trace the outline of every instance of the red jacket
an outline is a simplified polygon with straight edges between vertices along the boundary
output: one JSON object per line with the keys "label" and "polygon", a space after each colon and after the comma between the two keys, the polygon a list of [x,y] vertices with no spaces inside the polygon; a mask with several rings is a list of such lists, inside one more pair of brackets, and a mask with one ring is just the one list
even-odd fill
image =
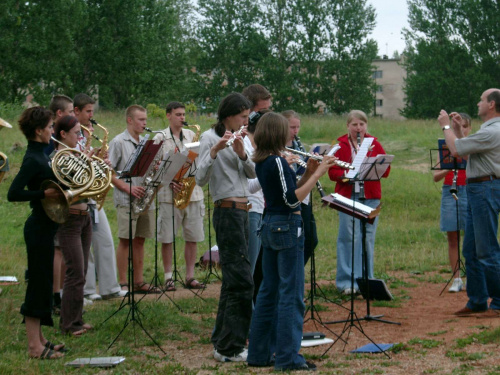
{"label": "red jacket", "polygon": [[[337,166],[333,166],[329,169],[328,173],[331,180],[336,182],[335,192],[347,198],[351,198],[353,185],[348,182],[342,182],[342,177],[343,179],[347,171]],[[352,163],[352,153],[347,133],[346,134],[338,138],[339,143],[341,147],[334,155],[342,161]],[[365,199],[381,199],[381,186],[380,181],[366,181],[364,185]],[[365,134],[365,138],[375,138],[370,149],[372,150],[366,154],[370,157],[385,153],[383,148],[376,138],[368,134]],[[384,178],[388,177],[390,170],[390,166],[382,177]]]}

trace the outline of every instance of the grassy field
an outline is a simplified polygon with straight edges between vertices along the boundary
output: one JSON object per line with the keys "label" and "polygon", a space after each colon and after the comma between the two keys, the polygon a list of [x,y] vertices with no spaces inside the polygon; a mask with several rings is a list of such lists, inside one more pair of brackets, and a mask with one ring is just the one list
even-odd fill
{"label": "grassy field", "polygon": [[[390,176],[382,181],[383,203],[376,243],[375,266],[376,276],[385,277],[397,270],[420,272],[447,270],[448,263],[446,238],[439,230],[440,185],[433,182],[430,170],[429,149],[437,147],[437,138],[443,135],[435,121],[411,121],[399,122],[380,119],[370,119],[368,132],[379,138],[387,153],[395,155]],[[22,283],[16,286],[4,286],[0,301],[0,374],[21,373],[28,374],[69,371],[63,367],[64,361],[53,362],[27,361],[25,333],[18,310],[23,299],[25,287],[23,281],[26,258],[22,229],[29,212],[28,203],[8,203],[6,197],[8,188],[19,168],[27,143],[17,126],[16,120],[19,114],[16,108],[4,109],[0,116],[12,124],[14,129],[5,129],[0,132],[0,150],[9,156],[10,169],[0,186],[0,275],[15,275]],[[195,298],[177,301],[187,313],[201,314],[202,318],[177,313],[177,309],[170,305],[148,304],[148,327],[154,327],[155,340],[181,340],[181,332],[187,332],[199,336],[199,342],[207,344],[209,337],[201,334],[213,325],[217,303],[216,299],[207,299],[208,303],[202,303]],[[136,359],[117,369],[117,373],[155,373],[156,354],[152,349],[140,353],[136,352],[132,335],[125,335],[115,346],[111,352],[105,352],[102,342],[106,343],[120,331],[121,320],[78,340],[78,356],[90,356],[97,348],[101,355],[119,354],[132,356]],[[334,280],[336,265],[337,212],[321,206],[318,192],[314,191],[315,214],[318,228],[319,244],[316,251],[317,279]],[[302,120],[301,139],[305,145],[320,142],[331,142],[346,132],[345,118],[306,116]],[[125,127],[124,111],[110,112],[96,112],[95,119],[109,129],[111,138],[123,131]],[[146,244],[145,271],[147,281],[153,274],[154,240],[148,240]],[[110,308],[99,305],[92,308],[92,321],[101,321],[110,314]],[[113,233],[116,233],[116,219],[111,197],[107,199],[105,206]],[[205,131],[215,119],[189,116],[187,122],[200,124]],[[184,369],[173,363],[162,368],[165,373],[186,373]],[[325,193],[333,192],[334,185],[325,175],[321,180]],[[164,128],[161,118],[151,118],[147,125],[154,129]],[[198,246],[199,256],[208,249],[208,229],[205,229],[206,240]],[[177,256],[181,274],[184,275],[183,251],[178,251]],[[182,238],[177,239],[177,249],[183,249]],[[98,373],[98,370],[85,369],[84,373]],[[163,320],[166,313],[170,320],[168,326]],[[212,245],[216,242],[212,230]],[[199,278],[203,277],[202,271],[197,271]],[[477,120],[473,125],[478,126]]]}

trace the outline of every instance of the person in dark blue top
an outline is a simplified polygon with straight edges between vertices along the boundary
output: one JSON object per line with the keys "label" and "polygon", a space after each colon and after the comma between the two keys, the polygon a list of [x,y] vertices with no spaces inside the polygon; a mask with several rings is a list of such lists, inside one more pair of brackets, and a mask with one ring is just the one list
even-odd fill
{"label": "person in dark blue top", "polygon": [[253,158],[256,165],[256,173],[263,191],[267,209],[262,220],[261,237],[263,248],[263,280],[259,291],[251,324],[247,363],[251,366],[273,366],[273,354],[275,354],[274,367],[279,371],[302,370],[314,370],[317,366],[306,361],[299,353],[302,336],[304,306],[304,246],[303,225],[300,213],[300,203],[309,193],[321,176],[326,173],[335,157],[325,157],[321,164],[311,159],[304,175],[297,184],[295,172],[281,155],[289,138],[288,120],[281,115],[274,113],[266,113],[260,120],[254,135],[256,149]]}
{"label": "person in dark blue top", "polygon": [[41,200],[45,198],[55,198],[59,193],[54,189],[40,190],[42,181],[49,179],[57,181],[50,166],[50,159],[43,151],[51,139],[52,129],[52,112],[42,107],[32,107],[24,111],[19,120],[19,126],[28,141],[28,147],[18,174],[14,179],[8,191],[8,200],[12,202],[17,201],[29,201],[32,212],[24,225],[24,236],[27,248],[28,268],[28,284],[24,302],[21,308],[21,313],[24,317],[28,342],[28,353],[31,358],[50,359],[55,359],[63,357],[64,345],[55,345],[49,342],[43,335],[41,325],[54,326],[51,315],[53,299],[52,290],[54,243],[54,237],[58,225],[48,217],[42,207]]}

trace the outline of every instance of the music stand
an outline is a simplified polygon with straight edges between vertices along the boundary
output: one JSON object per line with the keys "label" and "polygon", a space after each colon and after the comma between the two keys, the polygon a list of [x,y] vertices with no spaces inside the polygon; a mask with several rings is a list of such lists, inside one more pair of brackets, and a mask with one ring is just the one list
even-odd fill
{"label": "music stand", "polygon": [[130,157],[126,164],[124,170],[120,173],[119,178],[124,179],[128,182],[129,186],[129,245],[128,268],[128,293],[123,299],[119,308],[102,323],[104,323],[125,307],[130,307],[122,329],[108,347],[108,351],[128,326],[132,323],[138,325],[161,351],[165,354],[166,353],[145,328],[142,323],[140,317],[141,313],[135,300],[133,266],[133,249],[132,226],[132,177],[143,177],[150,165],[154,160],[161,147],[162,142],[155,144],[152,140],[148,140],[148,135],[140,142],[135,151]]}
{"label": "music stand", "polygon": [[[208,242],[209,262],[209,266],[203,282],[206,286],[212,274],[220,281],[222,281],[221,277],[213,266],[212,263],[212,257],[211,226],[211,219],[210,192],[208,186],[207,190],[207,194],[206,205],[208,213]],[[202,294],[207,288],[201,290],[200,294]]]}
{"label": "music stand", "polygon": [[[454,277],[456,273],[466,273],[464,261],[462,261],[460,247],[461,249],[461,239],[459,213],[459,201],[458,192],[456,188],[456,183],[458,175],[458,170],[466,170],[466,160],[460,157],[456,158],[452,156],[446,144],[444,139],[438,139],[438,149],[430,149],[431,170],[452,170],[454,174],[452,186],[450,192],[455,200],[456,219],[457,251],[457,262],[453,267],[451,276],[439,294],[441,296]],[[438,153],[438,160],[435,165],[433,161],[433,151]]]}

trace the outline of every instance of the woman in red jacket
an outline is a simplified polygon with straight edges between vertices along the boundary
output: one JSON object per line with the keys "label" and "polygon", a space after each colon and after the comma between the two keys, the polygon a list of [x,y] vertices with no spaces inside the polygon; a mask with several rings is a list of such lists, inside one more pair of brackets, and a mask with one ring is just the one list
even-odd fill
{"label": "woman in red jacket", "polygon": [[[339,230],[337,242],[337,266],[336,285],[338,290],[347,295],[351,294],[352,245],[353,217],[349,215],[339,212]],[[335,155],[342,161],[352,163],[364,138],[374,138],[374,137],[367,133],[367,117],[365,113],[359,110],[353,110],[347,116],[347,133],[338,139],[340,148]],[[381,197],[381,186],[380,181],[364,181],[364,200],[360,199],[360,195],[354,184],[349,181],[343,181],[346,171],[337,166],[329,168],[329,176],[331,180],[336,182],[335,192],[343,196],[374,208],[379,205]],[[356,282],[356,278],[362,277],[362,234],[359,220],[355,218],[354,265],[354,292],[357,293],[359,289]],[[366,240],[368,277],[373,279],[373,260],[375,236],[378,223],[378,216],[373,224],[366,225]],[[367,156],[372,157],[386,152],[375,137],[368,152]],[[389,168],[382,177],[388,177],[390,170]]]}

